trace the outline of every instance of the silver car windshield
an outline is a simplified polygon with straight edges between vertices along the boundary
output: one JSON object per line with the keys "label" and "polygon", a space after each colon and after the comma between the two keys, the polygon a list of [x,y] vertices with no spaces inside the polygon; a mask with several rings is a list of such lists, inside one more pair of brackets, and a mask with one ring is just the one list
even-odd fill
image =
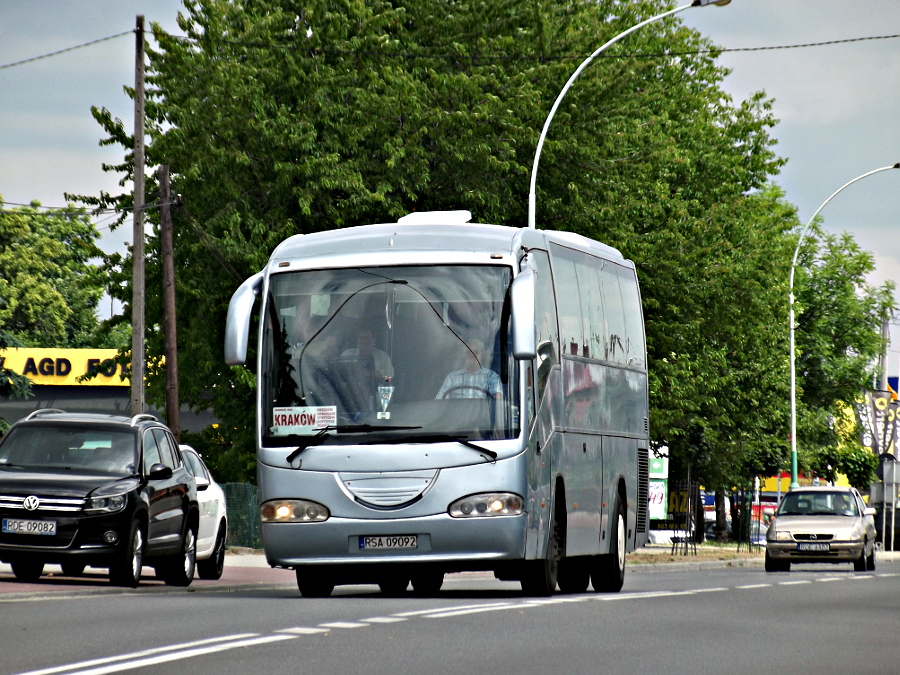
{"label": "silver car windshield", "polygon": [[841,491],[818,491],[816,492],[793,492],[786,495],[778,511],[778,515],[826,515],[859,516],[859,510],[856,501],[851,494]]}
{"label": "silver car windshield", "polygon": [[509,312],[506,298],[512,274],[507,266],[438,265],[317,270],[279,273],[271,277],[263,329],[262,366],[259,378],[265,410],[264,444],[285,446],[315,438],[315,443],[372,443],[448,437],[472,440],[514,437],[518,432],[518,416],[515,412],[515,369],[508,345]]}

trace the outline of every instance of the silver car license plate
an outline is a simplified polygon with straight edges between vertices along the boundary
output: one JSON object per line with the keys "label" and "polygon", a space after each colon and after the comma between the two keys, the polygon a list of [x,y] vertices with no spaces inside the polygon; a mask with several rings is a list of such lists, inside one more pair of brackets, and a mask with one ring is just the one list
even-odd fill
{"label": "silver car license plate", "polygon": [[805,552],[830,552],[830,544],[826,542],[803,542],[798,544],[798,551]]}

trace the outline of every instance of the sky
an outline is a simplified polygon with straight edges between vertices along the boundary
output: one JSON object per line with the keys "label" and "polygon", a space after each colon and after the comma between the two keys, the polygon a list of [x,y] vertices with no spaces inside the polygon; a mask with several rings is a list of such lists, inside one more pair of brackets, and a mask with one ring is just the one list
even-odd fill
{"label": "sky", "polygon": [[[859,175],[900,161],[900,0],[734,0],[728,5],[691,8],[678,15],[686,24],[702,32],[722,48],[743,50],[833,42],[823,46],[724,52],[719,62],[733,71],[722,85],[737,103],[762,90],[774,101],[776,152],[788,161],[776,180],[805,223],[836,190]],[[181,0],[0,0],[0,193],[7,204],[39,201],[46,206],[64,206],[64,192],[82,194],[119,193],[118,175],[102,172],[101,164],[122,162],[121,148],[98,146],[102,131],[90,114],[91,106],[105,107],[131,131],[133,127],[133,104],[122,88],[134,85],[134,27],[137,14],[179,35],[175,21]],[[874,174],[841,191],[821,212],[827,232],[850,232],[863,249],[875,254],[876,270],[869,280],[875,285],[891,279],[900,284],[900,169]],[[121,250],[131,237],[130,221],[113,233],[101,218],[101,247],[108,251]],[[900,371],[900,327],[893,328],[889,367],[892,375]],[[54,56],[8,67],[2,66],[120,34],[128,34]],[[599,45],[613,36],[597,36]]]}

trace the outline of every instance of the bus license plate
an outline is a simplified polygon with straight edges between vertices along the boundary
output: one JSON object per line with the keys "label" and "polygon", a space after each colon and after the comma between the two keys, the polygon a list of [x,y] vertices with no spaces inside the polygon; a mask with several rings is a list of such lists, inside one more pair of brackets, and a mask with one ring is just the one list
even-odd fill
{"label": "bus license plate", "polygon": [[56,529],[57,525],[56,521],[50,520],[28,520],[4,518],[2,522],[2,533],[15,534],[48,535],[52,536],[56,535]]}
{"label": "bus license plate", "polygon": [[798,551],[807,552],[830,552],[830,543],[814,542],[806,542],[804,543],[798,543]]}
{"label": "bus license plate", "polygon": [[417,535],[401,535],[397,536],[359,536],[359,549],[417,549]]}

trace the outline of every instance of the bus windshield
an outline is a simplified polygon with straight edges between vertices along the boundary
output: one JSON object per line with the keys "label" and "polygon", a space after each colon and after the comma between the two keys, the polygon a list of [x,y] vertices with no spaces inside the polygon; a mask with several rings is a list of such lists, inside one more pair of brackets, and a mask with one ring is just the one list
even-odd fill
{"label": "bus windshield", "polygon": [[259,381],[262,398],[263,445],[276,446],[425,441],[438,439],[481,440],[511,438],[518,436],[516,370],[508,344],[509,315],[508,292],[512,274],[508,266],[433,265],[288,271],[271,275],[265,313]]}

